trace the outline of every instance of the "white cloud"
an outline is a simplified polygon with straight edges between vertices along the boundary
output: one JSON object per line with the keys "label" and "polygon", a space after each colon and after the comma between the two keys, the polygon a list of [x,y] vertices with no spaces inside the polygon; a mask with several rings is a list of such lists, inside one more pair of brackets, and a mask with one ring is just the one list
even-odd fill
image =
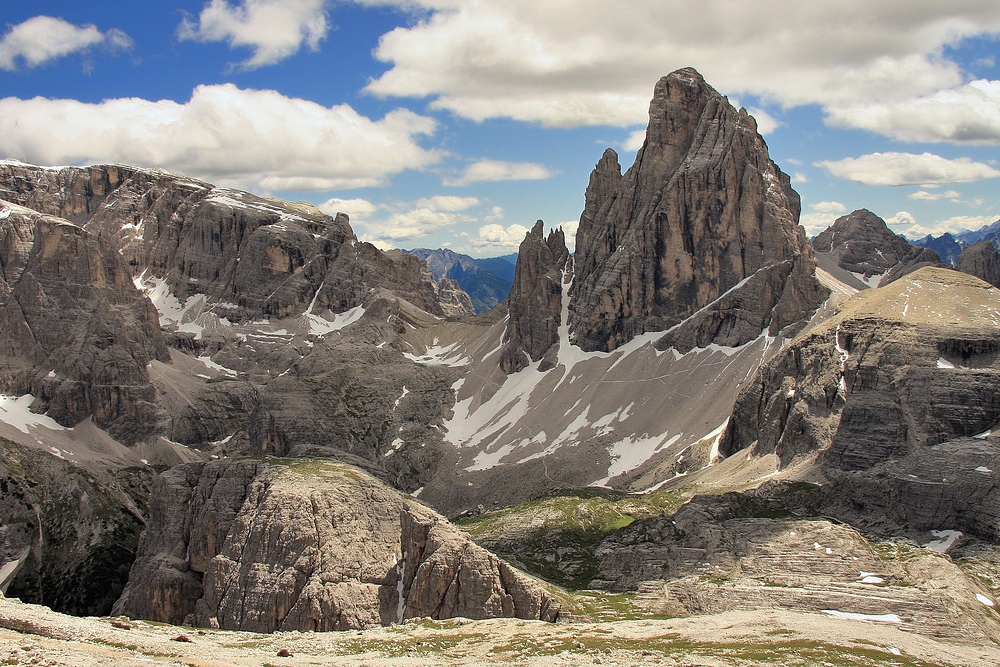
{"label": "white cloud", "polygon": [[576,237],[579,225],[579,220],[573,220],[561,223],[556,227],[562,227],[565,237],[567,247],[571,252],[575,252],[575,247]]}
{"label": "white cloud", "polygon": [[277,63],[297,53],[303,44],[316,51],[329,28],[325,10],[326,0],[245,0],[233,7],[227,0],[212,0],[201,11],[196,21],[187,16],[179,27],[178,34],[181,39],[207,42],[224,41],[234,48],[245,47],[254,49],[251,57],[239,65],[244,69],[253,69]]}
{"label": "white cloud", "polygon": [[795,184],[799,184],[808,182],[808,177],[804,173],[800,172],[795,172],[791,177],[791,182]]}
{"label": "white cloud", "polygon": [[885,221],[888,226],[894,226],[898,227],[903,226],[912,226],[917,224],[915,217],[910,213],[906,211],[901,211],[892,216],[884,218]]}
{"label": "white cloud", "polygon": [[5,98],[0,101],[0,154],[38,164],[69,164],[117,162],[150,167],[162,167],[224,185],[260,191],[332,189],[384,185],[390,176],[406,169],[422,169],[441,160],[438,152],[422,148],[415,138],[435,132],[435,121],[403,109],[392,111],[380,120],[369,119],[345,104],[327,108],[309,101],[286,97],[275,91],[241,89],[231,84],[196,87],[189,102],[181,104],[168,100],[154,101],[132,98],[112,99],[96,104],[67,100]]}
{"label": "white cloud", "polygon": [[833,126],[864,129],[904,141],[919,142],[950,142],[964,144],[1000,144],[1000,81],[977,80],[960,87],[942,90],[929,95],[912,99],[832,108],[828,112],[827,122]]}
{"label": "white cloud", "polygon": [[930,223],[920,223],[910,212],[902,211],[893,216],[885,219],[887,223],[896,233],[900,233],[910,239],[916,239],[924,237],[929,234],[936,237],[946,233],[956,234],[968,230],[974,230],[997,221],[999,215],[967,216],[957,216]]}
{"label": "white cloud", "polygon": [[424,207],[407,211],[394,213],[387,219],[365,225],[364,239],[378,239],[397,242],[413,240],[435,232],[461,220],[453,213],[437,211]]}
{"label": "white cloud", "polygon": [[1000,176],[1000,171],[986,164],[975,162],[968,158],[947,159],[931,153],[916,154],[892,152],[866,154],[857,158],[847,158],[836,161],[821,161],[813,165],[826,169],[833,176],[869,185],[918,185],[968,182]]}
{"label": "white cloud", "polygon": [[322,203],[317,206],[321,211],[331,216],[335,216],[339,213],[344,213],[348,215],[352,223],[362,221],[370,217],[380,208],[375,204],[367,200],[360,198],[349,199],[331,198]]}
{"label": "white cloud", "polygon": [[646,135],[646,128],[642,128],[631,132],[625,141],[620,144],[623,149],[627,151],[638,151],[642,146],[645,141]]}
{"label": "white cloud", "polygon": [[846,206],[838,202],[832,201],[825,201],[823,202],[819,202],[815,204],[811,204],[810,208],[815,211],[821,213],[837,213],[837,214],[846,212]]}
{"label": "white cloud", "polygon": [[479,229],[478,238],[471,239],[471,245],[478,249],[504,251],[517,250],[529,229],[519,224],[512,224],[505,229],[501,224],[486,224]]}
{"label": "white cloud", "polygon": [[475,197],[465,197],[438,195],[432,197],[419,199],[416,203],[417,207],[421,207],[428,208],[432,210],[456,212],[465,210],[479,205],[480,201]]}
{"label": "white cloud", "polygon": [[103,33],[93,24],[75,25],[68,22],[63,19],[46,16],[36,16],[10,28],[0,39],[0,69],[11,71],[17,70],[19,60],[30,68],[39,66],[78,51],[83,51],[93,46],[102,45],[110,49],[128,49],[132,47],[132,40],[126,33],[117,29],[111,29]]}
{"label": "white cloud", "polygon": [[944,192],[934,192],[934,193],[921,190],[912,193],[908,195],[908,198],[920,201],[936,201],[942,199],[948,199],[954,201],[958,201],[961,196],[959,192],[953,190],[949,190]]}
{"label": "white cloud", "polygon": [[487,159],[482,159],[467,166],[459,177],[455,179],[445,179],[444,184],[450,186],[461,186],[479,182],[489,182],[515,180],[540,180],[552,177],[554,173],[543,165],[535,163],[515,162],[510,162]]}
{"label": "white cloud", "polygon": [[811,212],[803,213],[800,217],[800,224],[806,229],[807,235],[811,237],[816,235],[823,231],[833,224],[837,218],[841,217],[847,210],[846,206],[839,202],[833,201],[823,201],[810,205]]}
{"label": "white cloud", "polygon": [[[1000,31],[1000,4],[979,0],[960,4],[923,1],[885,3],[880,2],[773,0],[761,4],[715,0],[693,3],[633,0],[627,10],[604,0],[577,0],[567,12],[566,4],[520,0],[398,0],[392,4],[425,9],[412,25],[383,35],[375,54],[391,68],[366,88],[379,96],[432,97],[432,106],[477,120],[505,117],[564,127],[593,124],[632,125],[644,122],[652,81],[679,67],[694,66],[719,90],[784,106],[816,103],[831,109],[933,96],[939,91],[959,88],[964,83],[960,66],[942,55],[943,47],[975,35],[990,35]],[[386,0],[366,0],[372,4],[385,4]]]}

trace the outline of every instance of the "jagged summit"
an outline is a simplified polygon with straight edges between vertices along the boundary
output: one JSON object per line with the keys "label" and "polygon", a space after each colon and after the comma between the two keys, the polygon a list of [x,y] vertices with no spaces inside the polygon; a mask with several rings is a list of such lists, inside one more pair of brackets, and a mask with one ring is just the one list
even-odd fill
{"label": "jagged summit", "polygon": [[815,237],[813,244],[820,267],[851,286],[859,289],[886,285],[913,271],[925,266],[943,266],[939,256],[932,249],[912,245],[889,229],[884,220],[867,209],[860,209],[839,218],[827,229]]}
{"label": "jagged summit", "polygon": [[[664,77],[656,84],[650,106],[646,139],[632,167],[622,176],[616,153],[606,150],[591,176],[577,238],[569,322],[572,339],[584,350],[613,350],[642,332],[667,330],[707,307],[696,319],[664,343],[686,349],[711,343],[741,345],[767,329],[773,334],[806,318],[826,296],[813,277],[814,259],[802,228],[798,226],[799,198],[790,185],[790,179],[771,160],[750,114],[734,108],[693,69],[685,68]],[[729,291],[752,276],[736,293]],[[725,303],[715,303],[725,293]]]}

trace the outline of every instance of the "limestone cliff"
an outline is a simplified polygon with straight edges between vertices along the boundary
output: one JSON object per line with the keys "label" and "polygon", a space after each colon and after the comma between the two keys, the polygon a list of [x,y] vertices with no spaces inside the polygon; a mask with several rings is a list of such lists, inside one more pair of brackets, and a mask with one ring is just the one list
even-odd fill
{"label": "limestone cliff", "polygon": [[558,329],[562,321],[562,302],[564,273],[568,267],[569,255],[562,230],[553,230],[546,238],[543,231],[543,222],[539,219],[520,245],[514,280],[508,300],[509,320],[504,336],[506,344],[500,358],[500,367],[509,375],[542,358],[558,341]]}
{"label": "limestone cliff", "polygon": [[585,350],[613,350],[639,333],[675,328],[660,344],[684,350],[713,343],[736,346],[758,337],[765,328],[773,335],[805,320],[828,295],[812,276],[816,262],[799,222],[799,196],[791,189],[789,177],[772,162],[752,117],[743,110],[737,111],[693,69],[681,69],[663,78],[655,85],[646,137],[632,167],[622,176],[616,154],[608,149],[592,174],[577,235],[569,326],[572,339]]}
{"label": "limestone cliff", "polygon": [[153,305],[134,285],[128,267],[112,246],[83,229],[64,220],[0,201],[0,391],[20,396],[29,393],[37,397],[33,409],[44,412],[66,426],[73,426],[91,415],[96,423],[122,441],[131,443],[148,435],[156,424],[155,392],[146,368],[151,360],[166,360],[168,355]]}
{"label": "limestone cliff", "polygon": [[986,283],[951,269],[924,268],[880,289],[859,293],[834,317],[796,341],[763,368],[741,393],[719,449],[726,456],[753,444],[753,453],[774,453],[783,467],[789,465],[796,456],[822,450],[825,461],[833,467],[849,470],[865,469],[953,439],[980,434],[992,428],[1000,419],[1000,362],[1000,336],[995,323],[1000,316],[1000,295]]}
{"label": "limestone cliff", "polygon": [[62,217],[81,226],[117,248],[136,274],[165,280],[170,292],[183,304],[191,295],[204,294],[231,322],[302,314],[310,305],[338,313],[359,305],[372,288],[388,288],[430,313],[441,315],[432,283],[423,276],[423,262],[401,253],[385,253],[356,239],[346,215],[328,216],[307,202],[290,203],[213,185],[164,171],[114,165],[50,168],[0,161],[0,197],[42,213]]}
{"label": "limestone cliff", "polygon": [[401,622],[414,617],[509,617],[556,620],[559,604],[537,583],[478,546],[440,515],[374,480],[355,468],[305,460],[288,467],[247,460],[182,465],[156,478],[150,502],[150,519],[126,588],[114,612],[159,621],[262,632],[340,630]]}

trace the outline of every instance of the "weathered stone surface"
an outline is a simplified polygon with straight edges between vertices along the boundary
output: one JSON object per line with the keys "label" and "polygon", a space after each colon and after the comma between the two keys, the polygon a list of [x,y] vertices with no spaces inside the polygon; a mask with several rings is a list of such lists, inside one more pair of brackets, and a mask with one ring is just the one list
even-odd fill
{"label": "weathered stone surface", "polygon": [[527,234],[519,249],[514,281],[508,298],[509,320],[504,336],[506,344],[500,359],[500,367],[508,374],[519,371],[534,361],[539,361],[552,346],[558,342],[558,329],[562,321],[563,274],[568,270],[569,254],[561,228],[553,231],[545,238],[543,224],[540,219]]}
{"label": "weathered stone surface", "polygon": [[[817,499],[833,495],[816,486],[773,483],[751,491],[693,498],[675,513],[638,521],[604,539],[595,553],[600,567],[593,587],[638,591],[637,603],[651,612],[672,615],[711,614],[734,609],[758,610],[772,608],[841,612],[878,616],[893,614],[904,629],[926,635],[978,640],[997,637],[999,628],[994,617],[984,619],[974,595],[983,593],[982,583],[967,575],[948,558],[907,543],[881,544],[878,552],[854,528],[824,518],[801,516],[803,509],[827,517],[827,508]],[[884,505],[905,500],[896,495]]]}
{"label": "weathered stone surface", "polygon": [[761,370],[741,393],[719,448],[727,456],[753,444],[755,454],[774,453],[785,467],[798,455],[823,449],[825,462],[842,469],[862,469],[948,440],[984,432],[1000,420],[1000,393],[996,389],[1000,374],[1000,335],[994,322],[1000,314],[1000,296],[986,283],[952,270],[924,268],[880,290],[858,293],[836,316],[794,342]]}
{"label": "weathered stone surface", "polygon": [[456,281],[449,278],[442,278],[436,285],[436,298],[446,316],[457,317],[476,314],[470,295],[463,290]]}
{"label": "weathered stone surface", "polygon": [[1000,287],[1000,255],[991,241],[983,241],[964,247],[956,267],[958,270],[981,279],[995,287]]}
{"label": "weathered stone surface", "polygon": [[35,410],[46,413],[66,426],[73,426],[89,416],[122,442],[133,442],[149,434],[156,426],[155,392],[145,368],[150,361],[169,358],[153,305],[134,285],[128,268],[113,247],[74,224],[0,201],[0,384],[5,392],[20,395],[30,393],[36,396]]}
{"label": "weathered stone surface", "polygon": [[[739,345],[759,336],[767,328],[772,335],[801,323],[825,298],[828,292],[813,277],[814,257],[798,221],[799,197],[791,188],[789,178],[771,161],[751,115],[736,110],[693,69],[683,69],[661,79],[655,87],[646,139],[633,165],[622,177],[615,152],[607,151],[592,174],[577,235],[569,325],[572,339],[585,350],[612,350],[641,332],[667,330],[699,312],[699,317],[665,338],[661,346],[687,350],[693,345]],[[745,295],[740,293],[747,278],[755,280]]]}
{"label": "weathered stone surface", "polygon": [[52,169],[0,161],[0,197],[32,209],[71,220],[114,245],[137,273],[164,279],[173,295],[183,304],[191,295],[204,294],[232,321],[299,315],[311,304],[338,313],[359,305],[372,288],[390,288],[428,312],[442,315],[431,283],[423,274],[423,262],[402,253],[385,253],[356,239],[345,214],[329,217],[308,203],[290,203],[212,185],[167,172],[112,165]]}
{"label": "weathered stone surface", "polygon": [[870,287],[885,286],[905,275],[925,266],[943,267],[940,257],[932,249],[913,245],[891,231],[883,220],[867,209],[860,209],[837,219],[834,224],[816,237],[813,242],[820,265],[841,278],[833,269],[834,265],[852,275],[861,283],[846,281],[859,287]]}
{"label": "weathered stone surface", "polygon": [[415,617],[447,618],[460,615],[475,618],[506,616],[555,620],[559,606],[541,586],[476,545],[441,516],[353,468],[315,461],[300,462],[289,468],[251,461],[219,461],[179,466],[160,477],[153,490],[150,521],[126,589],[115,608],[115,613],[167,622],[264,632],[280,630],[339,630],[400,622]]}

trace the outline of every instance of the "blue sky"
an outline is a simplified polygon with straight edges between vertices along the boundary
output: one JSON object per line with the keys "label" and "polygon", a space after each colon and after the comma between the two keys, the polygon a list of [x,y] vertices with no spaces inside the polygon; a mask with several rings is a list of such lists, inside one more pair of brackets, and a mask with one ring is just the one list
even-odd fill
{"label": "blue sky", "polygon": [[803,197],[803,222],[811,236],[851,209],[868,207],[909,237],[978,227],[1000,218],[1000,5],[993,0],[952,2],[916,0],[842,1],[642,0],[611,4],[603,0],[196,0],[176,2],[2,2],[4,24],[0,36],[0,157],[51,165],[115,162],[165,168],[221,185],[315,204],[327,212],[347,211],[359,236],[385,247],[443,247],[481,256],[511,253],[537,218],[574,232],[590,171],[608,145],[616,149],[626,169],[641,142],[649,96],[658,77],[682,66],[695,66],[715,88],[755,114],[775,159]]}

